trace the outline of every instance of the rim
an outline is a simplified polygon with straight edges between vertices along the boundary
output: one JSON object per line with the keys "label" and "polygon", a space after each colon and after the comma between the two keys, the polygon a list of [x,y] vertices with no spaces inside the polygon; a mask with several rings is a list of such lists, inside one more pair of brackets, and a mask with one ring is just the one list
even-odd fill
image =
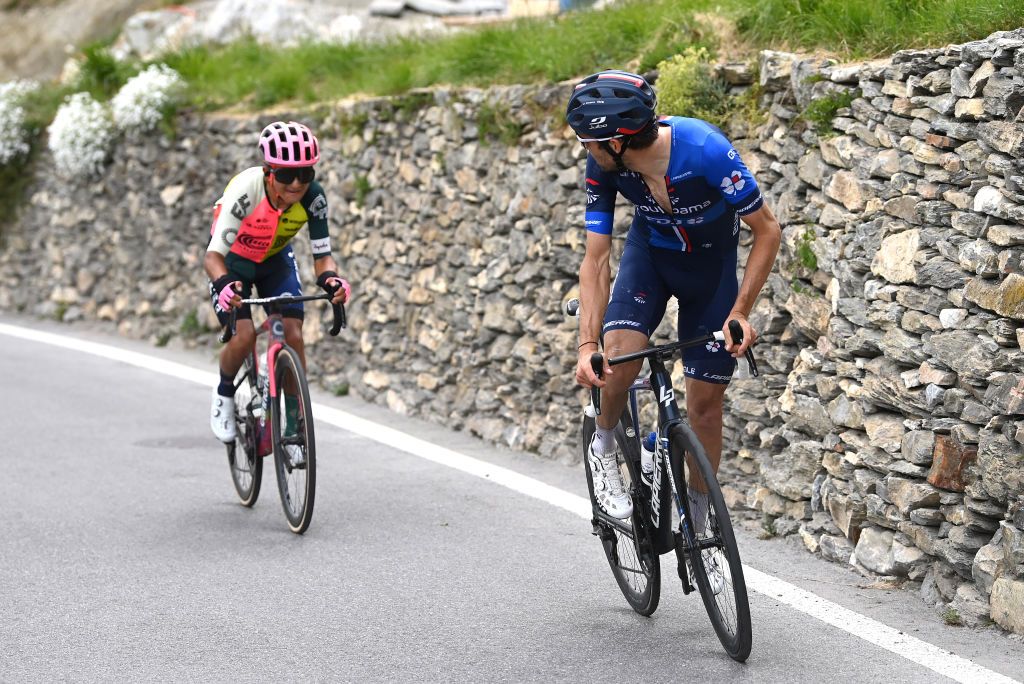
{"label": "rim", "polygon": [[[254,480],[252,461],[255,450],[255,445],[252,437],[254,433],[252,419],[249,412],[249,405],[252,399],[251,390],[248,383],[242,383],[236,392],[235,399],[235,418],[237,434],[235,442],[229,445],[229,455],[231,459],[232,473],[239,487],[245,491],[250,491]],[[239,459],[239,450],[243,456]]]}
{"label": "rim", "polygon": [[[284,378],[282,377],[280,392],[275,402],[275,409],[273,418],[277,423],[277,433],[280,437],[280,444],[282,452],[282,458],[275,458],[283,504],[289,521],[294,525],[300,524],[306,512],[308,495],[308,444],[306,404],[299,389],[300,380],[292,359],[281,354],[278,358],[283,367],[287,363],[292,380],[295,384],[296,394],[288,395],[284,389]],[[296,414],[292,431],[288,431],[287,396],[295,397]]]}
{"label": "rim", "polygon": [[725,550],[718,520],[713,508],[709,501],[708,513],[704,521],[704,532],[695,536],[699,542],[714,544],[706,548],[701,548],[699,555],[703,571],[708,579],[709,584],[712,588],[716,582],[715,574],[722,587],[720,592],[712,595],[713,602],[724,626],[733,637],[738,633],[738,617],[732,568]]}

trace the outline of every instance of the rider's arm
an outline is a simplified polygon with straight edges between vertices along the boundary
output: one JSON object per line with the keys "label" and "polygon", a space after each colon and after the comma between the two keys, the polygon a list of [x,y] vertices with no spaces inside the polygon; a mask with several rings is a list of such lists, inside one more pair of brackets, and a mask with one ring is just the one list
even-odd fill
{"label": "rider's arm", "polygon": [[314,259],[314,268],[317,279],[323,272],[332,272],[337,273],[338,269],[338,266],[334,258],[329,254]]}
{"label": "rider's arm", "polygon": [[[317,181],[313,181],[301,201],[308,217],[308,229],[315,266],[322,258],[331,256],[331,247],[328,226],[328,205],[325,192]],[[336,270],[337,266],[332,259],[330,269],[324,268],[323,270]],[[317,276],[322,272],[317,265]]]}
{"label": "rider's arm", "polygon": [[748,316],[760,291],[767,279],[775,260],[781,241],[781,228],[776,218],[767,205],[762,205],[760,209],[741,218],[751,229],[754,239],[744,272],[743,279],[732,312]]}
{"label": "rider's arm", "polygon": [[214,251],[207,251],[204,258],[204,268],[211,281],[215,281],[228,273],[224,255]]}
{"label": "rider's arm", "polygon": [[738,319],[744,330],[744,339],[742,344],[737,347],[727,345],[734,357],[739,358],[756,339],[756,332],[751,327],[747,319],[756,299],[772,268],[781,242],[781,228],[777,220],[767,205],[762,205],[757,211],[743,216],[742,220],[750,227],[754,240],[747,261],[738,295],[728,319]]}
{"label": "rider's arm", "polygon": [[589,364],[590,355],[600,350],[599,343],[610,290],[610,258],[615,201],[617,193],[617,186],[614,175],[602,171],[592,157],[588,157],[585,184],[587,195],[587,206],[585,214],[585,223],[587,231],[586,251],[579,273],[580,293],[579,360],[577,370],[577,379],[581,384],[602,386],[604,382],[597,378]]}
{"label": "rider's arm", "polygon": [[599,350],[599,343],[604,314],[609,299],[610,287],[610,266],[611,236],[588,231],[587,237],[586,252],[579,271],[580,291],[580,310],[579,343],[582,351],[595,352]]}
{"label": "rider's arm", "polygon": [[753,176],[732,144],[720,133],[714,132],[704,141],[702,163],[708,184],[718,187],[724,200],[731,205],[742,220],[751,228],[754,240],[736,300],[727,320],[737,319],[743,329],[743,344],[734,345],[726,323],[722,326],[727,342],[726,348],[735,357],[739,358],[756,339],[757,335],[747,320],[756,299],[767,278],[775,259],[781,240],[781,229],[770,209],[765,205],[763,197]]}

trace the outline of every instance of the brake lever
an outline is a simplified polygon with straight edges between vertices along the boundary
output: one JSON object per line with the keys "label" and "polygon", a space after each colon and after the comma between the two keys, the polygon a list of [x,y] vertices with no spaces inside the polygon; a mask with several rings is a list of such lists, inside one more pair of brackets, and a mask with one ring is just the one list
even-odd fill
{"label": "brake lever", "polygon": [[759,372],[754,356],[752,352],[752,347],[749,347],[745,353],[745,358],[748,364],[749,369],[752,377],[759,377]]}
{"label": "brake lever", "polygon": [[229,323],[222,332],[219,338],[220,343],[228,343],[236,333],[237,308],[232,308],[229,315]]}
{"label": "brake lever", "polygon": [[344,304],[332,304],[334,319],[332,327],[330,331],[330,336],[337,336],[341,328],[347,327],[347,318],[344,306]]}
{"label": "brake lever", "polygon": [[[742,344],[743,338],[743,332],[742,327],[737,320],[733,319],[728,322],[729,331],[734,344]],[[756,362],[753,355],[752,346],[747,348],[745,355],[746,360],[752,377],[759,377],[759,373]]]}
{"label": "brake lever", "polygon": [[[593,353],[590,358],[591,366],[596,376],[600,379],[603,375],[603,369],[604,361],[601,353]],[[595,416],[601,414],[600,405],[600,388],[595,386],[591,388],[591,402],[594,409]]]}

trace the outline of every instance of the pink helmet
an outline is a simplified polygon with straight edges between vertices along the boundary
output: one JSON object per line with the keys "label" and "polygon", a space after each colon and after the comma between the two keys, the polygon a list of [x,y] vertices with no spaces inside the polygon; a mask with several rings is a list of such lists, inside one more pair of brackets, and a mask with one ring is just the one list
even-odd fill
{"label": "pink helmet", "polygon": [[266,164],[281,167],[291,167],[310,166],[316,164],[320,157],[318,141],[309,128],[301,123],[276,121],[266,126],[260,134],[259,145]]}

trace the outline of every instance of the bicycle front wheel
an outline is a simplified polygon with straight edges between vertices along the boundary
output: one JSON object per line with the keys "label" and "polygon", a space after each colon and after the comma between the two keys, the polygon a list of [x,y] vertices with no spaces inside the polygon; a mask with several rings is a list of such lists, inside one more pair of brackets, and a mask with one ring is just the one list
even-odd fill
{"label": "bicycle front wheel", "polygon": [[[682,531],[682,537],[697,586],[714,629],[728,655],[736,661],[743,662],[749,656],[752,640],[749,606],[742,566],[728,510],[718,482],[703,447],[691,429],[683,425],[674,425],[671,431],[670,441],[674,464],[683,464],[689,455],[690,468],[696,468],[707,487],[708,501],[706,513],[687,501],[686,509],[690,517],[689,528]],[[686,496],[686,491],[680,491],[679,496]]]}
{"label": "bicycle front wheel", "polygon": [[307,530],[311,520],[314,506],[316,465],[314,432],[309,391],[302,365],[297,353],[289,347],[283,347],[276,356],[275,371],[276,395],[272,400],[271,419],[275,467],[283,509],[291,531],[301,535]]}
{"label": "bicycle front wheel", "polygon": [[[659,556],[654,552],[647,525],[641,514],[640,497],[636,496],[634,500],[634,513],[629,520],[616,520],[596,512],[593,520],[594,532],[601,540],[606,557],[617,584],[630,606],[640,615],[649,616],[657,609],[660,599],[660,584],[661,580]],[[624,414],[614,433],[623,458],[638,458],[638,443],[635,437],[627,437],[626,429],[632,430],[628,416]],[[593,502],[593,477],[587,457],[587,451],[596,429],[595,418],[585,417],[583,421],[583,455],[589,491]],[[629,480],[629,469],[620,464],[627,489],[633,493],[636,489]]]}
{"label": "bicycle front wheel", "polygon": [[235,408],[236,438],[234,442],[226,445],[228,459],[234,486],[242,504],[247,507],[252,507],[258,498],[261,486],[263,461],[257,454],[257,420],[253,414],[254,407],[259,401],[259,395],[257,391],[253,363],[250,355],[238,372],[234,381],[235,391]]}

